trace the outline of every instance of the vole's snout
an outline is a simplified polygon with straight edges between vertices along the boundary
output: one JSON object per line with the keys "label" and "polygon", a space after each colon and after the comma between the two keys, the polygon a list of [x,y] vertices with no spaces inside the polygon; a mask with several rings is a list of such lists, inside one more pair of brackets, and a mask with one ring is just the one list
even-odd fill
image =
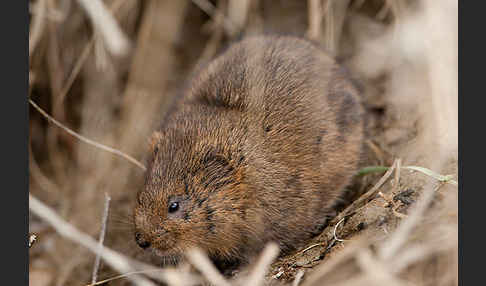
{"label": "vole's snout", "polygon": [[151,243],[146,239],[138,232],[136,232],[135,235],[135,240],[138,245],[143,249],[150,247]]}

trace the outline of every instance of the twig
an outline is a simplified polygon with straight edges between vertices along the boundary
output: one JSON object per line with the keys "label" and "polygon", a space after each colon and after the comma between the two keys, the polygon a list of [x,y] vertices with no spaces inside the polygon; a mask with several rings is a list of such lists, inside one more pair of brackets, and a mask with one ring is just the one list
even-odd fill
{"label": "twig", "polygon": [[393,172],[396,166],[397,162],[397,160],[395,160],[393,164],[374,186],[367,192],[361,196],[342,212],[334,219],[334,221],[338,221],[342,219],[344,217],[348,216],[357,211],[363,206],[369,198],[375,196],[383,184],[386,182]]}
{"label": "twig", "polygon": [[401,158],[398,158],[397,160],[397,164],[395,169],[395,173],[394,188],[395,193],[398,193],[399,189],[400,174],[401,168]]}
{"label": "twig", "polygon": [[347,240],[340,239],[337,237],[336,232],[337,229],[340,223],[344,221],[346,217],[343,217],[335,226],[333,232],[334,239],[337,241],[343,242]]}
{"label": "twig", "polygon": [[369,139],[368,138],[365,142],[368,147],[375,153],[376,157],[379,161],[380,166],[381,165],[384,164],[385,160],[385,156],[384,151],[383,151],[378,147],[376,143]]}
{"label": "twig", "polygon": [[71,135],[75,137],[81,141],[98,148],[111,153],[119,156],[125,159],[134,164],[146,172],[146,167],[141,163],[132,157],[118,150],[96,142],[80,135],[70,129],[66,127],[62,124],[49,115],[42,109],[33,101],[29,98],[29,103],[45,117],[51,122]]}
{"label": "twig", "polygon": [[58,97],[56,104],[61,104],[64,100],[72,86],[80,71],[86,61],[87,60],[94,45],[94,40],[92,39],[84,48],[73,69],[69,75],[69,76],[66,82],[62,88]]}
{"label": "twig", "polygon": [[[390,175],[392,171],[395,171],[394,183],[393,187],[396,193],[399,189],[400,172],[401,168],[401,158],[396,159],[392,168],[378,166],[374,167],[367,167],[360,170],[359,174],[364,174],[374,172],[379,172],[387,170]],[[399,205],[395,203],[392,199],[387,196],[380,191],[377,194],[385,200],[388,205],[392,206],[392,211],[394,215],[400,218],[404,218],[408,216],[397,211]]]}
{"label": "twig", "polygon": [[109,195],[105,193],[105,200],[101,229],[100,234],[98,251],[95,259],[95,263],[93,268],[92,279],[92,283],[96,283],[98,270],[99,269],[100,261],[100,255],[103,244],[106,231],[107,221],[109,209],[109,204],[111,199]]}
{"label": "twig", "polygon": [[128,40],[121,30],[116,21],[104,4],[101,0],[78,0],[78,3],[83,7],[93,23],[103,37],[108,49],[115,55],[123,55],[127,53],[130,45]]}
{"label": "twig", "polygon": [[309,250],[318,246],[322,246],[322,243],[316,243],[318,244],[314,244],[308,247],[301,251],[301,253],[304,253]]}
{"label": "twig", "polygon": [[230,284],[219,272],[206,255],[199,249],[196,248],[191,250],[186,254],[188,258],[192,265],[198,269],[207,279],[210,283],[216,286],[230,286]]}
{"label": "twig", "polygon": [[264,281],[266,272],[270,265],[279,254],[279,246],[275,243],[270,243],[266,245],[266,246],[256,264],[253,271],[249,275],[246,281],[246,285],[256,285],[254,286],[262,285]]}

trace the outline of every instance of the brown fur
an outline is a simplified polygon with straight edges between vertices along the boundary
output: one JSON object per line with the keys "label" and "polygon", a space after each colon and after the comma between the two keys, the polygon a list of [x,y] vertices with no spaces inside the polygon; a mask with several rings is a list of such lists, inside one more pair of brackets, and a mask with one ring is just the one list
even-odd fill
{"label": "brown fur", "polygon": [[[308,41],[291,37],[253,37],[233,45],[224,53],[199,71],[161,129],[155,132],[151,142],[151,156],[144,187],[139,193],[134,215],[136,238],[139,244],[167,258],[178,258],[187,248],[195,246],[204,249],[214,261],[246,261],[267,242],[276,241],[284,253],[299,247],[314,235],[356,170],[360,155],[363,137],[363,112],[360,95],[343,68],[337,65],[333,59]],[[179,211],[168,213],[169,202],[179,201]]]}

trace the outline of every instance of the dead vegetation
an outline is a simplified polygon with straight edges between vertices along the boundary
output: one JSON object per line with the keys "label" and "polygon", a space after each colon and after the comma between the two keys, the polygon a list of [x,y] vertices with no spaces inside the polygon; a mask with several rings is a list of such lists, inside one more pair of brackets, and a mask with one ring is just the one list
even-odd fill
{"label": "dead vegetation", "polygon": [[[171,285],[195,285],[202,282],[221,285],[458,285],[458,233],[457,142],[458,69],[457,64],[457,0],[283,0],[273,1],[251,0],[186,1],[158,0],[36,0],[30,2],[31,23],[29,47],[30,149],[30,236],[35,242],[29,250],[30,285],[88,285],[90,281],[114,278],[108,285],[152,285],[162,280]],[[243,270],[230,280],[221,276],[202,253],[195,251],[188,255],[191,266],[185,264],[176,269],[161,270],[151,266],[158,261],[137,248],[131,233],[130,212],[136,190],[141,184],[148,135],[166,111],[171,97],[175,96],[193,68],[211,58],[229,43],[241,37],[261,33],[275,33],[305,36],[319,43],[348,67],[364,86],[364,97],[369,113],[367,151],[362,166],[384,166],[392,168],[368,168],[357,176],[337,214],[326,229],[303,249],[289,256],[276,259],[278,250],[271,244],[251,269]],[[423,167],[434,172],[424,173],[409,166]],[[105,205],[105,193],[111,198],[109,209]],[[94,238],[103,238],[104,249]],[[109,214],[107,223],[103,223],[104,212]],[[96,261],[101,258],[99,270]],[[66,127],[76,134],[66,132]]]}

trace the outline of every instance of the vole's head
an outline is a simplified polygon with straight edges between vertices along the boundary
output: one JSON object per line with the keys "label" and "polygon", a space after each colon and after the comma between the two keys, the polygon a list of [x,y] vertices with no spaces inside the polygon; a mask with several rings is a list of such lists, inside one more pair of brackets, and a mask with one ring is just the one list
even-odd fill
{"label": "vole's head", "polygon": [[205,120],[200,118],[196,120],[190,115],[184,115],[162,131],[153,133],[151,148],[151,155],[144,186],[137,195],[137,204],[134,211],[135,239],[140,247],[152,251],[159,256],[172,259],[179,258],[183,252],[192,247],[197,247],[206,251],[210,256],[225,257],[234,257],[239,253],[242,239],[248,238],[249,223],[252,213],[248,208],[254,206],[254,199],[245,182],[245,158],[238,146],[238,142],[232,142],[219,132],[226,132],[222,126],[209,126]]}

